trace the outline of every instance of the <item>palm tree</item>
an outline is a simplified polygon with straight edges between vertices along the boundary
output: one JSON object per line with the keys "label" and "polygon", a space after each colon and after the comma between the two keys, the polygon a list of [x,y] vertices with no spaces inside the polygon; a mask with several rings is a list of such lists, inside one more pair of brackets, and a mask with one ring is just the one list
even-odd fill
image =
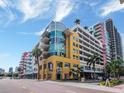
{"label": "palm tree", "polygon": [[96,63],[100,61],[101,60],[99,55],[97,54],[93,54],[95,55],[91,55],[89,59],[87,59],[87,64],[91,69],[91,65],[92,65],[94,72],[94,76],[93,77],[95,80],[95,67]]}
{"label": "palm tree", "polygon": [[120,72],[122,67],[123,61],[124,60],[119,59],[117,60],[116,61],[116,70],[118,80],[120,77]]}
{"label": "palm tree", "polygon": [[117,78],[119,79],[120,75],[120,72],[123,61],[119,59],[117,60],[112,60],[112,61],[107,63],[106,68],[107,74],[113,74],[115,80],[116,77]]}
{"label": "palm tree", "polygon": [[71,68],[70,71],[70,75],[73,74],[73,76],[78,76],[79,74],[78,80],[81,80],[82,77],[80,76],[83,75],[84,77],[84,72],[81,68],[81,67],[76,68],[78,69]]}
{"label": "palm tree", "polygon": [[122,65],[119,72],[120,74],[120,75],[124,76],[124,67]]}
{"label": "palm tree", "polygon": [[[105,77],[111,76],[114,72],[115,70],[114,71],[115,68],[113,63],[111,62],[107,62],[107,64],[105,66],[105,74],[104,72]],[[115,74],[114,75],[115,77]]]}
{"label": "palm tree", "polygon": [[80,24],[80,19],[76,19],[75,22],[76,24]]}
{"label": "palm tree", "polygon": [[40,69],[39,58],[41,56],[42,52],[38,47],[37,47],[33,49],[32,54],[35,58],[35,62],[38,66],[38,70],[37,77],[38,81],[40,79],[40,75],[39,77],[40,73]]}

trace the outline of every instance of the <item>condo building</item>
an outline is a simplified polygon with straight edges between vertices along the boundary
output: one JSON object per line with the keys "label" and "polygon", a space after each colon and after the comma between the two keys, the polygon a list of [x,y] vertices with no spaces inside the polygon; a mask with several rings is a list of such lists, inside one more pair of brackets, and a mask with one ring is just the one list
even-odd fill
{"label": "condo building", "polygon": [[106,64],[106,63],[111,61],[110,54],[110,44],[109,39],[110,41],[109,34],[106,29],[104,22],[102,23],[97,23],[97,24],[93,26],[94,32],[94,36],[102,43],[103,49],[102,47],[103,54],[102,52],[103,58],[103,62],[105,66]]}
{"label": "condo building", "polygon": [[19,77],[22,78],[31,78],[33,73],[33,69],[32,58],[32,53],[30,52],[24,52],[22,55],[22,56],[19,66]]}
{"label": "condo building", "polygon": [[107,21],[106,19],[105,26],[106,24],[106,29],[109,35],[110,41],[109,39],[110,45],[110,50],[111,60],[122,59],[123,59],[122,47],[121,38],[120,34],[118,32],[116,27],[115,27],[112,19],[108,19]]}
{"label": "condo building", "polygon": [[[74,26],[74,27],[70,29],[65,27],[65,25],[59,22],[52,21],[47,27],[44,32],[41,36],[41,38],[39,42],[39,46],[38,47],[42,50],[42,54],[40,58],[40,78],[43,79],[61,80],[62,79],[77,79],[81,76],[77,73],[79,68],[84,72],[84,75],[81,75],[82,78],[83,77],[85,76],[87,78],[94,72],[94,68],[92,67],[87,66],[87,60],[91,55],[98,54],[100,55],[101,61],[96,63],[95,73],[100,75],[101,74],[103,73],[104,62],[103,61],[103,46],[101,42],[85,28],[81,27],[79,23]],[[73,69],[74,72],[75,70],[77,74],[71,73]]]}

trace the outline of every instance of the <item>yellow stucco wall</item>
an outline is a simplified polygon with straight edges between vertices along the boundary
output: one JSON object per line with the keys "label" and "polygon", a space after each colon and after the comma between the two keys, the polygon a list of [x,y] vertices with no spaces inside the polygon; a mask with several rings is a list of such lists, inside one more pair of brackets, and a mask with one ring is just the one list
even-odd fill
{"label": "yellow stucco wall", "polygon": [[[77,33],[70,30],[68,30],[66,34],[66,57],[71,58],[69,59],[74,59],[73,55],[74,56],[79,58],[79,36]],[[78,52],[75,52],[73,51],[74,49],[78,51]],[[75,46],[73,44],[74,42]],[[76,46],[77,44],[77,48]]]}
{"label": "yellow stucco wall", "polygon": [[[56,80],[57,72],[57,62],[62,62],[62,78],[60,79],[65,79],[65,75],[66,73],[69,74],[70,70],[71,69],[72,69],[74,64],[78,65],[79,66],[80,65],[80,61],[76,60],[63,57],[56,56],[53,56],[49,57],[46,61],[45,59],[44,64],[46,64],[46,68],[45,70],[43,65],[42,68],[41,72],[40,70],[41,75],[41,79],[48,79],[48,74],[51,74],[51,78],[49,79],[54,80]],[[49,71],[48,67],[48,63],[51,62],[53,65],[53,70],[51,71]],[[63,65],[66,63],[70,63],[70,68],[67,68]],[[73,79],[72,75],[71,77],[70,75],[70,79]]]}
{"label": "yellow stucco wall", "polygon": [[[45,60],[42,60],[42,64],[40,72],[41,79],[47,79],[50,77],[47,75],[51,75],[51,78],[49,79],[56,80],[57,68],[57,62],[62,62],[62,75],[61,79],[65,79],[65,75],[67,72],[67,75],[70,71],[70,69],[72,69],[74,64],[79,66],[80,65],[79,56],[80,56],[79,53],[79,35],[77,33],[70,30],[67,30],[65,33],[65,44],[66,56],[64,57],[60,56],[62,57],[58,56],[52,56]],[[51,71],[49,71],[48,67],[48,63],[51,62],[53,65],[53,70]],[[70,63],[70,67],[68,68],[64,66],[65,64],[66,63]],[[73,79],[73,77],[71,76],[68,78]],[[45,67],[44,64],[46,64],[46,68],[43,67]],[[75,43],[75,46],[72,44]],[[75,49],[75,53],[74,51]],[[75,59],[74,57],[75,55]],[[76,58],[77,57],[79,58]]]}

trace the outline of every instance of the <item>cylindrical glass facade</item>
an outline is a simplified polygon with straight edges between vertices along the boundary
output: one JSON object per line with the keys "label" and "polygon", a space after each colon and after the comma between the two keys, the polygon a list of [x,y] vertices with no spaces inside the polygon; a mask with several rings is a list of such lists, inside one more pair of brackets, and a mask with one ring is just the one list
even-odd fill
{"label": "cylindrical glass facade", "polygon": [[110,46],[109,42],[110,38],[109,39],[109,34],[106,30],[106,52],[109,57],[110,55]]}
{"label": "cylindrical glass facade", "polygon": [[64,34],[63,33],[66,28],[65,27],[62,23],[58,22],[53,22],[49,25],[48,30],[49,28],[50,38],[50,46],[49,51],[50,55],[57,55],[62,56],[60,55],[65,55],[65,46],[64,42],[65,42]]}

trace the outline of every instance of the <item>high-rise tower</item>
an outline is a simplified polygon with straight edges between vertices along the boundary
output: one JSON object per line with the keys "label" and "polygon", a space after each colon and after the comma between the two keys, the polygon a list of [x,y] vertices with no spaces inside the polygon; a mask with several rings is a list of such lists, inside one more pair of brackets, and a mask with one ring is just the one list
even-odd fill
{"label": "high-rise tower", "polygon": [[108,19],[108,21],[107,19],[105,23],[106,25],[106,29],[109,34],[110,42],[110,48],[111,60],[118,59],[123,59],[122,48],[121,37],[117,30],[117,29],[114,25],[112,19]]}

